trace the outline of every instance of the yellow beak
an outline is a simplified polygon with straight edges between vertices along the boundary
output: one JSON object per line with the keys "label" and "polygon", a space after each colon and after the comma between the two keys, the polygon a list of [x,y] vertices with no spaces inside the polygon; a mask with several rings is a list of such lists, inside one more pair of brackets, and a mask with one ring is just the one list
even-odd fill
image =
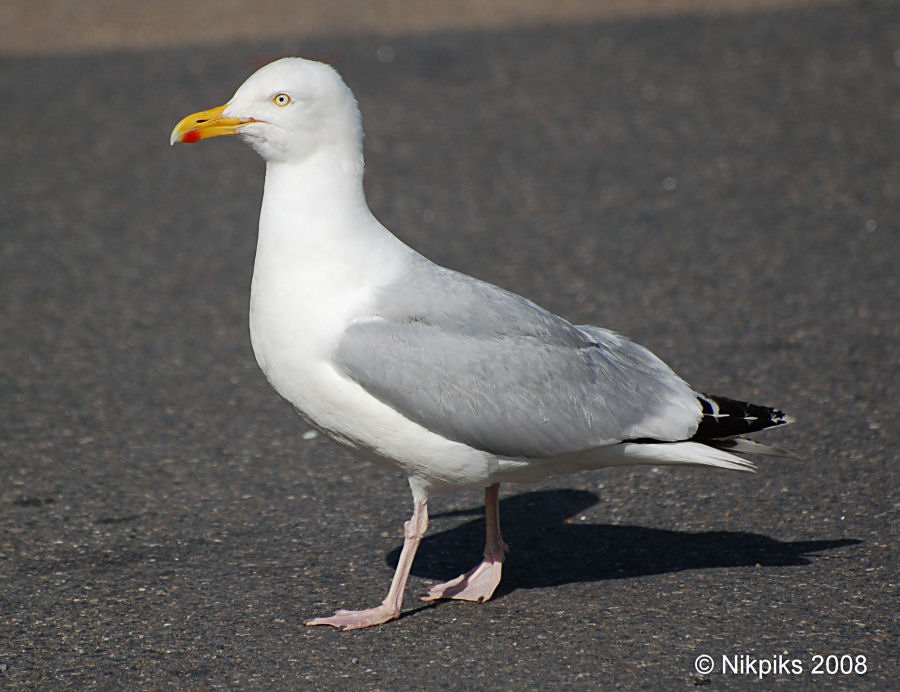
{"label": "yellow beak", "polygon": [[238,134],[243,126],[255,121],[251,118],[245,119],[232,117],[228,118],[221,116],[228,104],[190,115],[181,120],[172,131],[170,138],[170,144],[181,143],[193,143],[205,139],[221,136]]}

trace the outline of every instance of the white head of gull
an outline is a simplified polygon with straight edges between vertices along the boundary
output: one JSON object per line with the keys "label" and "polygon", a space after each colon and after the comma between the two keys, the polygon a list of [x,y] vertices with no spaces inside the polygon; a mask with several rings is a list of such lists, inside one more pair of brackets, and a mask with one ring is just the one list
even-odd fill
{"label": "white head of gull", "polygon": [[732,452],[778,454],[776,450],[738,436],[790,421],[780,410],[696,392],[649,350],[600,327],[573,324],[510,292],[433,264],[394,237],[370,212],[363,191],[362,126],[355,98],[333,67],[299,58],[284,58],[260,69],[244,82],[226,105],[186,117],[172,130],[172,144],[237,134],[266,160],[266,175],[251,293],[250,324],[252,345],[259,365],[274,388],[317,428],[370,461],[401,470],[409,479],[415,505],[388,597],[377,607],[309,620],[308,624],[353,629],[380,624],[399,617],[413,557],[427,529],[429,492],[485,487],[486,545],[482,562],[465,574],[431,588],[424,600],[457,599],[481,602],[491,598],[500,580],[506,546],[500,535],[498,503],[500,481],[531,482],[557,474],[608,466],[647,464],[692,465],[747,471],[755,466]]}

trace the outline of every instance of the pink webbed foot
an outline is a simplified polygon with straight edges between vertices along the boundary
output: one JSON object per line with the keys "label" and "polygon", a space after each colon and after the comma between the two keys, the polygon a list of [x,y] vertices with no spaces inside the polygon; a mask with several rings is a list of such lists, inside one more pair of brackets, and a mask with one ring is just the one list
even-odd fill
{"label": "pink webbed foot", "polygon": [[383,604],[373,608],[355,611],[349,610],[338,610],[333,616],[316,618],[305,622],[306,626],[328,625],[339,629],[343,631],[376,626],[400,617],[400,607],[390,607]]}
{"label": "pink webbed foot", "polygon": [[428,595],[421,598],[425,601],[449,599],[483,602],[491,598],[500,582],[502,574],[502,565],[509,548],[500,536],[499,515],[499,482],[485,489],[486,544],[483,561],[473,569],[452,580],[432,587]]}
{"label": "pink webbed foot", "polygon": [[502,573],[502,561],[495,561],[486,559],[475,568],[447,582],[435,586],[430,589],[428,595],[422,597],[422,601],[431,601],[449,599],[483,602],[490,599],[500,582]]}

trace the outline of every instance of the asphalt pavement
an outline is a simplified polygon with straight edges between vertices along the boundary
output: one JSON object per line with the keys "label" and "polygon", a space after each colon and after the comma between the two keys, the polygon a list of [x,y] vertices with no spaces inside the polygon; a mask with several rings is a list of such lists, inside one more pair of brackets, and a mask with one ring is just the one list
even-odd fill
{"label": "asphalt pavement", "polygon": [[[900,5],[870,2],[776,12],[660,17],[515,29],[305,39],[151,50],[0,58],[0,628],[0,686],[15,689],[233,688],[238,689],[727,689],[748,687],[762,676],[784,688],[887,689],[900,679],[897,614],[898,463],[897,401],[900,282]],[[390,581],[411,503],[403,477],[367,464],[309,430],[258,372],[249,344],[246,314],[264,164],[247,147],[229,139],[170,149],[169,130],[185,114],[223,103],[244,78],[271,59],[293,53],[335,64],[359,98],[367,134],[367,191],[375,214],[400,237],[436,261],[511,289],[574,321],[610,327],[650,347],[698,389],[781,407],[798,422],[759,437],[796,453],[797,459],[760,459],[758,475],[671,468],[608,469],[501,489],[501,523],[511,551],[499,594],[487,604],[417,602],[429,585],[471,567],[481,555],[483,524],[479,491],[434,497],[431,527],[414,565],[403,618],[382,627],[348,633],[302,626],[309,617],[380,602]]]}

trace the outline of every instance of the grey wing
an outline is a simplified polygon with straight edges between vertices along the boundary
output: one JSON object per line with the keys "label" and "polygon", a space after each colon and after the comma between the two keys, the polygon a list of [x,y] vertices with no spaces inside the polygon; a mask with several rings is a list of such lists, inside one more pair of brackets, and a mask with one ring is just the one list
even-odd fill
{"label": "grey wing", "polygon": [[353,323],[344,334],[335,353],[335,366],[377,398],[434,433],[502,457],[545,458],[634,439],[682,440],[691,437],[702,414],[694,391],[652,353],[614,333],[595,327],[576,327],[520,297],[493,286],[431,265],[427,276],[413,271],[402,284],[386,289],[378,317]]}

